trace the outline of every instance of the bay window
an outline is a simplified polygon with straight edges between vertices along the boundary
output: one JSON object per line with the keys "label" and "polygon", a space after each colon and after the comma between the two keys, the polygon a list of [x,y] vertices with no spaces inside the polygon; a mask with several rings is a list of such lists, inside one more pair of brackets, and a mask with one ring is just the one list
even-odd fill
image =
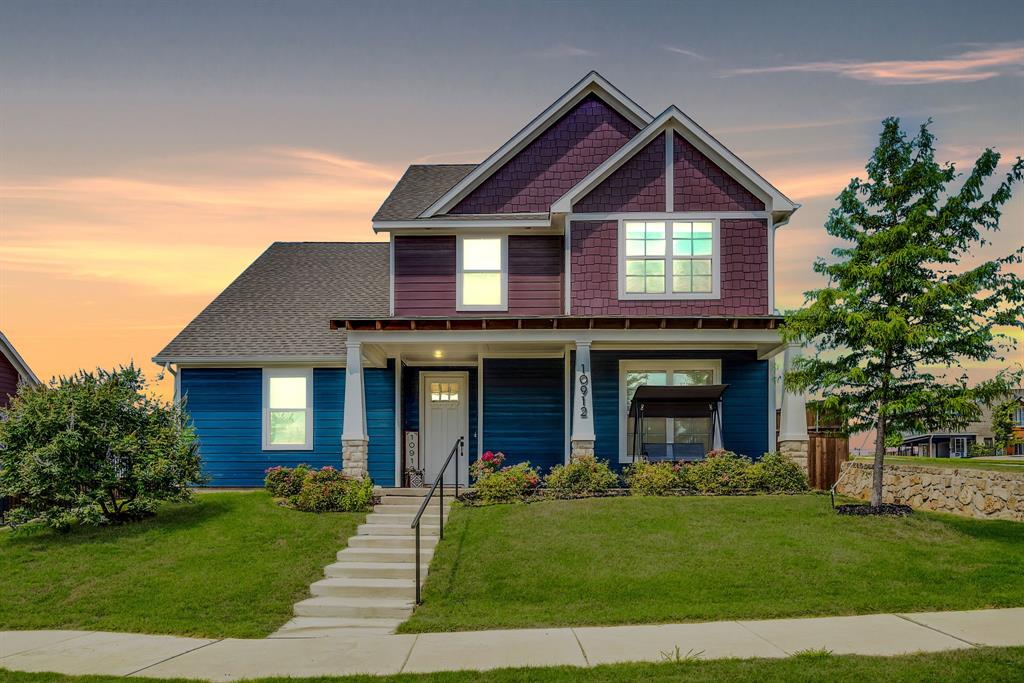
{"label": "bay window", "polygon": [[313,426],[312,413],[313,393],[312,368],[264,368],[263,376],[263,450],[313,450]]}
{"label": "bay window", "polygon": [[457,311],[482,310],[507,310],[507,236],[487,237],[465,237],[459,236],[457,244]]}
{"label": "bay window", "polygon": [[[620,361],[620,462],[631,462],[634,454],[634,421],[628,418],[629,407],[638,386],[682,386],[718,384],[721,370],[720,360],[688,360],[682,361],[660,360]],[[715,448],[716,438],[711,419],[706,417],[688,418],[649,418],[641,421],[643,432],[641,442],[664,457],[679,456],[686,454],[704,454]]]}
{"label": "bay window", "polygon": [[678,220],[672,219],[644,220],[622,219],[619,228],[619,299],[701,299],[718,298],[720,294],[719,225],[717,219],[695,220]]}

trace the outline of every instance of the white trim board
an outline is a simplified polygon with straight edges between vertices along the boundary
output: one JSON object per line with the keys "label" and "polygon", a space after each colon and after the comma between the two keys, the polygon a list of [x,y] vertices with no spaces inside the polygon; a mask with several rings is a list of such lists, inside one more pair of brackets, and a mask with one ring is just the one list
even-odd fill
{"label": "white trim board", "polygon": [[426,209],[420,216],[428,217],[447,212],[504,164],[537,138],[554,122],[590,94],[596,94],[610,106],[636,126],[643,128],[650,123],[652,118],[650,114],[595,71],[591,71],[530,122],[458,183]]}
{"label": "white trim board", "polygon": [[[272,368],[266,367],[262,369],[261,414],[261,426],[262,442],[261,446],[263,451],[297,451],[306,452],[314,450],[314,406],[313,367]],[[305,379],[305,388],[306,392],[304,413],[305,423],[305,444],[271,444],[269,432],[269,417],[270,413],[269,394],[270,379],[276,377],[301,377]]]}
{"label": "white trim board", "polygon": [[0,334],[0,352],[11,364],[22,379],[30,384],[39,385],[41,382],[8,339],[1,331]]}
{"label": "white trim board", "polygon": [[[484,236],[459,235],[456,239],[456,312],[485,312],[489,311],[504,312],[508,311],[509,299],[508,287],[509,275],[508,234],[495,234]],[[467,239],[483,239],[492,240],[496,239],[500,241],[501,259],[499,275],[501,292],[501,299],[499,305],[467,305],[463,303],[463,277],[465,273],[464,262],[464,244]],[[472,270],[468,272],[478,272],[493,273],[493,270]]]}
{"label": "white trim board", "polygon": [[676,132],[707,156],[727,174],[764,202],[768,211],[790,215],[800,207],[788,198],[679,109],[673,105],[667,109],[629,142],[612,155],[560,198],[552,204],[551,213],[567,214],[572,212],[572,205],[587,195],[660,134]]}
{"label": "white trim board", "polygon": [[712,253],[710,257],[712,264],[712,292],[672,292],[673,265],[674,260],[693,260],[686,257],[678,257],[673,253],[674,225],[675,220],[665,220],[665,254],[659,259],[655,257],[631,257],[636,259],[653,260],[661,260],[665,267],[664,277],[665,283],[665,291],[660,293],[626,293],[625,272],[625,262],[629,257],[626,253],[626,231],[624,225],[625,221],[630,220],[638,222],[662,222],[656,218],[652,219],[645,214],[635,214],[630,218],[620,218],[617,222],[617,252],[616,256],[617,284],[617,299],[623,301],[719,300],[721,296],[721,222],[714,214],[707,214],[696,220],[712,223]]}

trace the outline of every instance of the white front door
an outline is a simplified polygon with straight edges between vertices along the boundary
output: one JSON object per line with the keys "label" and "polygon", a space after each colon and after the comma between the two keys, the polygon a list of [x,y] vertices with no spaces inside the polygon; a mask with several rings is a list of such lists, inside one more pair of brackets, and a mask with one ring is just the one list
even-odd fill
{"label": "white front door", "polygon": [[[425,471],[425,483],[433,483],[457,439],[462,436],[466,441],[463,452],[468,452],[468,372],[421,372],[420,379],[421,456]],[[468,481],[468,457],[463,457],[457,462],[459,473],[459,484],[466,485]],[[446,471],[445,484],[454,484],[456,462],[454,458]]]}

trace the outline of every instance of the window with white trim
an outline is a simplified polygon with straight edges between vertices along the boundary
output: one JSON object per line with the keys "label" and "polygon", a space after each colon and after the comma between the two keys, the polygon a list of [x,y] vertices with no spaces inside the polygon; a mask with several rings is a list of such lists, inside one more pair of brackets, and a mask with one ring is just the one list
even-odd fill
{"label": "window with white trim", "polygon": [[313,446],[313,380],[311,368],[263,368],[263,449],[268,450],[311,450]]}
{"label": "window with white trim", "polygon": [[485,237],[468,237],[460,236],[458,240],[457,257],[457,310],[507,310],[507,236]]}
{"label": "window with white trim", "polygon": [[719,297],[720,289],[719,221],[715,219],[695,220],[660,219],[656,220],[622,219],[619,228],[619,299],[706,299]]}
{"label": "window with white trim", "polygon": [[[704,360],[627,360],[620,362],[620,462],[632,462],[634,447],[634,422],[628,416],[629,407],[638,386],[679,386],[717,384],[721,369],[720,362]],[[671,448],[677,444],[698,444],[704,454],[714,448],[714,435],[710,418],[685,418],[645,419],[642,423],[643,433],[642,442],[656,448]]]}

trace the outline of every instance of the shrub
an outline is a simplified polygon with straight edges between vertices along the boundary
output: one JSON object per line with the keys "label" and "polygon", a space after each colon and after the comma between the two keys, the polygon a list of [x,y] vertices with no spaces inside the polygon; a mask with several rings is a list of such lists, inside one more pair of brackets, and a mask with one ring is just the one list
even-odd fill
{"label": "shrub", "polygon": [[13,526],[34,520],[62,530],[76,523],[93,525],[134,520],[154,512],[161,501],[185,501],[191,498],[190,486],[204,481],[196,438],[182,407],[153,396],[142,371],[131,365],[110,371],[84,372],[39,386],[20,385],[9,406],[0,415],[0,497],[9,495],[20,502],[6,516]]}
{"label": "shrub", "polygon": [[303,482],[311,470],[307,465],[301,464],[294,468],[276,466],[269,468],[265,471],[265,488],[273,497],[282,498],[288,498],[298,495],[301,490]]}
{"label": "shrub", "polygon": [[751,464],[750,459],[725,450],[720,449],[709,452],[704,460],[689,466],[687,473],[687,480],[701,493],[729,493],[750,490],[749,475]]}
{"label": "shrub", "polygon": [[475,461],[470,465],[469,472],[474,481],[485,475],[498,471],[501,467],[505,459],[504,453],[499,452],[495,453],[491,451],[486,451]]}
{"label": "shrub", "polygon": [[805,491],[809,488],[807,479],[802,470],[788,458],[779,452],[767,453],[756,463],[751,466],[747,474],[748,486],[753,490],[771,493],[775,493]]}
{"label": "shrub", "polygon": [[483,502],[492,503],[499,503],[512,502],[520,499],[539,485],[540,478],[536,471],[526,463],[520,463],[513,466],[503,468],[497,471],[485,473],[477,479],[475,486],[478,496]]}
{"label": "shrub", "polygon": [[554,496],[561,498],[570,498],[588,496],[606,492],[618,484],[618,478],[605,461],[598,461],[594,456],[580,456],[572,460],[566,465],[555,465],[545,479],[545,484]]}
{"label": "shrub", "polygon": [[338,469],[329,466],[316,470],[309,470],[302,482],[299,492],[289,500],[296,509],[309,512],[354,512],[367,510],[373,500],[373,485],[371,479],[355,480],[347,478]]}
{"label": "shrub", "polygon": [[638,460],[627,469],[625,478],[632,495],[643,496],[653,496],[664,495],[672,490],[683,487],[686,479],[686,471],[681,464],[670,462],[658,462],[652,463],[645,460]]}

